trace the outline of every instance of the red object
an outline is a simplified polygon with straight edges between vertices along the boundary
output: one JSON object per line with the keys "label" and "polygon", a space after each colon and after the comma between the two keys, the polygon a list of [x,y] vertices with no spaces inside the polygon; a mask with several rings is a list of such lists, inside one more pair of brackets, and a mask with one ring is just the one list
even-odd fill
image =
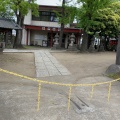
{"label": "red object", "polygon": [[118,41],[116,40],[110,40],[109,44],[110,42],[110,45],[117,45],[118,43]]}
{"label": "red object", "polygon": [[[48,30],[48,27],[40,26],[39,26],[25,25],[25,27],[24,25],[25,29],[37,30],[50,31],[56,31],[56,32],[60,31],[59,28],[55,27],[49,27],[50,30]],[[73,28],[64,28],[64,32],[69,33],[81,33],[82,32],[81,29]],[[44,28],[44,29],[43,30],[43,28]]]}

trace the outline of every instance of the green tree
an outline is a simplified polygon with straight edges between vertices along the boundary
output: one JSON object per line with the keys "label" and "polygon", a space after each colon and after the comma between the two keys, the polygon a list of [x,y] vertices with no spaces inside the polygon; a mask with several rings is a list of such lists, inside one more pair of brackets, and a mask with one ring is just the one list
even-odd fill
{"label": "green tree", "polygon": [[9,4],[9,0],[5,0],[4,2],[4,0],[0,0],[0,17],[5,18],[10,18],[8,19],[13,18],[13,13],[10,9]]}
{"label": "green tree", "polygon": [[[22,27],[23,27],[23,25],[25,14],[26,16],[31,8],[31,10],[33,15],[38,15],[38,6],[35,2],[35,0],[27,0],[29,1],[23,0],[6,0],[6,2],[8,2],[9,7],[11,10],[12,12],[13,10],[15,17],[16,15],[17,20],[17,24]],[[19,47],[21,45],[22,35],[22,31],[20,30],[16,30],[16,38],[14,42],[14,47]]]}
{"label": "green tree", "polygon": [[111,38],[109,37],[113,38],[111,37],[117,38],[119,34],[120,30],[119,28],[120,22],[120,18],[119,14],[115,13],[114,10],[109,7],[101,10],[99,10],[99,12],[98,16],[94,19],[100,24],[94,25],[95,30],[94,28],[95,31],[100,31],[99,35],[102,36],[104,36],[105,40],[105,49],[107,49],[107,44],[109,41],[109,39],[107,39],[107,42],[106,39],[107,38]]}
{"label": "green tree", "polygon": [[82,3],[81,7],[78,9],[78,13],[77,18],[78,18],[79,26],[84,29],[84,31],[88,33],[88,39],[85,39],[83,43],[88,44],[88,47],[87,45],[83,45],[87,47],[85,49],[83,46],[83,51],[88,49],[89,45],[91,41],[91,38],[97,33],[95,32],[99,32],[101,34],[99,35],[107,34],[105,35],[111,34],[111,30],[118,27],[115,26],[118,26],[119,17],[110,6],[114,5],[112,4],[117,0],[93,0],[95,1],[87,0],[78,0],[79,3]]}

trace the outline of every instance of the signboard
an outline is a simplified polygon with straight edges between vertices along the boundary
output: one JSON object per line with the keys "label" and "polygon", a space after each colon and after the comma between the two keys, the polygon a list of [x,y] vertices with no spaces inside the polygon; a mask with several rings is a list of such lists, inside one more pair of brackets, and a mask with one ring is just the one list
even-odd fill
{"label": "signboard", "polygon": [[54,31],[57,29],[53,28],[51,29]]}
{"label": "signboard", "polygon": [[45,27],[42,27],[42,30],[45,30]]}
{"label": "signboard", "polygon": [[48,27],[47,30],[50,30],[50,27]]}

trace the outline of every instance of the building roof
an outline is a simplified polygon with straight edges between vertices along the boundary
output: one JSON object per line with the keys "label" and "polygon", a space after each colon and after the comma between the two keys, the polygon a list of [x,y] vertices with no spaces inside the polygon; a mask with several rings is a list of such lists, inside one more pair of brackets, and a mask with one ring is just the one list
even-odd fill
{"label": "building roof", "polygon": [[0,28],[11,29],[22,29],[19,25],[12,21],[12,20],[4,18],[0,18]]}
{"label": "building roof", "polygon": [[53,6],[43,5],[39,5],[39,10],[42,11],[54,11],[52,10],[57,11],[61,11],[61,9],[62,11],[61,6]]}

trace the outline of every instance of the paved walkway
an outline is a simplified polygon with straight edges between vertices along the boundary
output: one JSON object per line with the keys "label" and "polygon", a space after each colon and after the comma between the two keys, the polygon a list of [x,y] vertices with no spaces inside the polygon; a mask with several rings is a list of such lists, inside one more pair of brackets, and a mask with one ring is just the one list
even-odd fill
{"label": "paved walkway", "polygon": [[70,75],[70,72],[66,69],[68,68],[66,68],[56,60],[56,58],[52,56],[48,50],[23,50],[9,49],[5,49],[4,52],[33,52],[35,56],[35,62],[36,72],[36,76],[37,78],[42,77],[54,76],[59,75]]}
{"label": "paved walkway", "polygon": [[46,51],[40,51],[38,52],[34,52],[35,56],[35,60],[36,72],[36,77],[45,77],[49,76],[64,75],[70,75],[70,72],[61,64],[56,60],[56,58],[51,55],[50,52]]}

